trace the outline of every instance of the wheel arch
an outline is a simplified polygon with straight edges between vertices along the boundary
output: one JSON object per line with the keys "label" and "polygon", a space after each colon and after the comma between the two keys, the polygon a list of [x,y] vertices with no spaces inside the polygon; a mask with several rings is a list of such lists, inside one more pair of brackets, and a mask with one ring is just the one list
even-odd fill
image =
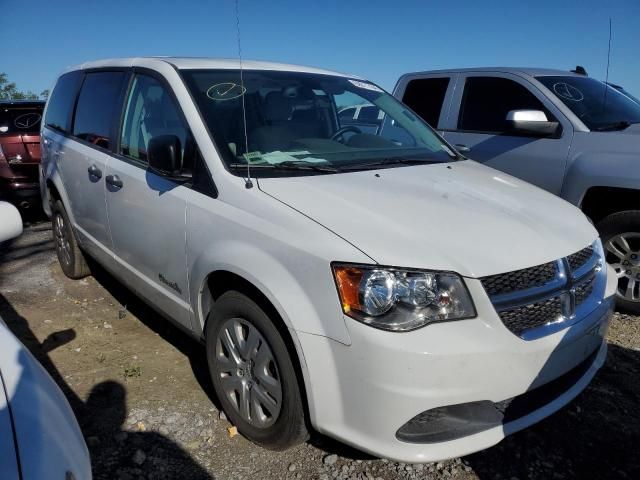
{"label": "wheel arch", "polygon": [[67,195],[60,177],[57,172],[46,178],[45,185],[46,198],[42,198],[43,208],[49,217],[52,214],[51,209],[52,204],[57,200],[61,201],[72,224],[75,228],[75,218]]}
{"label": "wheel arch", "polygon": [[640,211],[640,189],[606,186],[593,186],[586,191],[580,206],[583,212],[595,223],[597,223],[609,215],[619,212],[632,210],[636,210]]}

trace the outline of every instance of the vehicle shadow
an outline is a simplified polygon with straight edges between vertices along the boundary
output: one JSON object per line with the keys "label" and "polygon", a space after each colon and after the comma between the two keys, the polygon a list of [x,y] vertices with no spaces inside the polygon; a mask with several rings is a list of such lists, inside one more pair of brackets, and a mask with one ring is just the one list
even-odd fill
{"label": "vehicle shadow", "polygon": [[609,343],[607,361],[587,388],[567,406],[543,421],[511,436],[492,448],[468,456],[463,459],[481,479],[553,479],[576,478],[603,479],[614,478],[640,478],[640,457],[637,453],[640,442],[640,384],[637,380],[640,375],[640,352]]}
{"label": "vehicle shadow", "polygon": [[147,327],[156,333],[165,341],[173,346],[188,359],[195,379],[219,412],[223,409],[217,397],[208,371],[206,354],[203,344],[196,339],[161,315],[115,278],[105,269],[94,261],[89,259],[90,270],[93,277],[120,305],[126,306],[126,310],[134,316]]}
{"label": "vehicle shadow", "polygon": [[127,411],[125,386],[118,382],[112,381],[100,382],[93,387],[85,403],[79,398],[62,376],[49,355],[50,352],[75,338],[75,331],[71,329],[55,332],[40,343],[31,329],[27,320],[17,313],[8,300],[0,293],[0,315],[14,335],[25,345],[48,372],[64,393],[74,412],[88,445],[91,458],[94,479],[132,479],[136,478],[165,479],[183,478],[194,479],[210,479],[214,478],[195,462],[185,450],[168,438],[156,432],[130,432],[123,429]]}

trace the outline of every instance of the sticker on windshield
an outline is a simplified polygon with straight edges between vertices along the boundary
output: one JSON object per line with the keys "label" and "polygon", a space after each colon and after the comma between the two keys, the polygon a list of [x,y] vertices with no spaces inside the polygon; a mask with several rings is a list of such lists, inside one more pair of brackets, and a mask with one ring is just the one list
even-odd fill
{"label": "sticker on windshield", "polygon": [[251,151],[253,152],[244,153],[243,156],[247,163],[255,163],[260,160],[261,160],[262,156],[261,152],[259,151]]}
{"label": "sticker on windshield", "polygon": [[38,124],[41,119],[41,115],[32,111],[31,113],[27,113],[20,115],[15,118],[14,123],[15,127],[22,129],[26,129],[31,128]]}
{"label": "sticker on windshield", "polygon": [[225,82],[211,86],[206,92],[207,97],[213,100],[229,100],[237,98],[241,96],[246,92],[246,88],[239,84],[231,82]]}
{"label": "sticker on windshield", "polygon": [[382,92],[382,89],[381,89],[375,85],[370,83],[351,79],[349,79],[349,82],[355,86],[359,88],[360,88],[377,92]]}
{"label": "sticker on windshield", "polygon": [[578,102],[582,101],[585,98],[581,91],[577,88],[567,83],[563,82],[558,82],[553,85],[553,91],[560,97],[571,101]]}

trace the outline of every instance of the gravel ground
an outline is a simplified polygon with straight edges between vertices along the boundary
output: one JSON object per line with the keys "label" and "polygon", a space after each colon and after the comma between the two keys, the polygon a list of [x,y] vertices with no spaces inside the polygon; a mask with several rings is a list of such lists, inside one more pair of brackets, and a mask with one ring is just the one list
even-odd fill
{"label": "gravel ground", "polygon": [[35,219],[18,240],[0,246],[0,314],[12,330],[39,359],[63,389],[75,411],[89,447],[95,479],[423,479],[485,479],[640,478],[640,406],[640,318],[616,314],[609,331],[609,359],[590,386],[569,406],[542,422],[508,438],[495,447],[473,455],[434,464],[408,465],[376,459],[317,434],[308,443],[285,452],[271,452],[252,444],[239,435],[230,437],[226,429],[231,426],[221,414],[207,373],[203,347],[154,313],[103,271],[97,268],[95,276],[76,282],[64,278],[55,258],[49,224]]}

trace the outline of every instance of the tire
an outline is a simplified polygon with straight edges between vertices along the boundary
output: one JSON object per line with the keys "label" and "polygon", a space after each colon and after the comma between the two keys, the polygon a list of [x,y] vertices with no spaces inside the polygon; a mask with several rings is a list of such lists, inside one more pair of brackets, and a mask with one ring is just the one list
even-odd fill
{"label": "tire", "polygon": [[52,205],[52,231],[56,249],[56,253],[63,273],[69,278],[74,279],[80,279],[90,275],[90,270],[83,254],[78,245],[67,214],[65,208],[60,200],[56,200]]}
{"label": "tire", "polygon": [[[283,337],[266,313],[249,297],[237,291],[229,291],[219,297],[207,319],[206,346],[208,365],[216,394],[228,419],[247,438],[255,443],[272,450],[283,450],[303,442],[308,438],[305,420],[305,411],[296,372]],[[241,412],[242,398],[247,399],[246,408]],[[272,361],[266,361],[270,353]],[[242,360],[236,362],[234,355]]]}
{"label": "tire", "polygon": [[[619,273],[623,272],[619,280],[616,303],[618,310],[635,315],[640,315],[640,211],[634,210],[614,213],[608,216],[598,223],[597,228],[600,233],[604,247],[607,260]],[[620,243],[623,239],[626,243],[627,249]],[[629,285],[636,285],[629,291]]]}

